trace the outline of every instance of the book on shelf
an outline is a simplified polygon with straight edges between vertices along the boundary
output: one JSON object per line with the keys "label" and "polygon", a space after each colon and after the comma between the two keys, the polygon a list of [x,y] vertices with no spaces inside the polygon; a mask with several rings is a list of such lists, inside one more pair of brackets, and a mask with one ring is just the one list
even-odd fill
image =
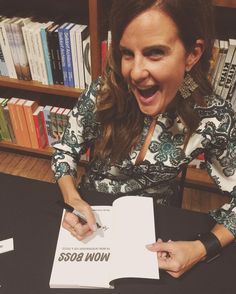
{"label": "book on shelf", "polygon": [[40,82],[45,85],[49,85],[48,77],[47,72],[46,64],[44,54],[42,41],[41,34],[41,29],[47,25],[44,23],[37,23],[35,27],[34,32],[36,47],[36,53],[38,62],[40,77]]}
{"label": "book on shelf", "polygon": [[59,47],[61,57],[61,61],[63,76],[64,86],[69,86],[68,74],[67,67],[67,60],[66,56],[65,41],[64,30],[65,28],[68,24],[68,22],[66,22],[64,23],[58,27],[58,31]]}
{"label": "book on shelf", "polygon": [[38,108],[39,105],[37,101],[28,100],[27,99],[23,105],[24,112],[28,128],[30,140],[31,142],[31,147],[36,149],[39,148],[40,148],[38,142],[37,134],[34,122],[33,115],[34,111]]}
{"label": "book on shelf", "polygon": [[235,49],[234,53],[231,64],[230,64],[226,79],[224,87],[222,91],[222,97],[226,99],[231,100],[232,96],[231,98],[229,94],[230,92],[231,86],[233,86],[234,81],[234,77],[236,74],[236,51]]}
{"label": "book on shelf", "polygon": [[69,120],[70,112],[71,114],[71,109],[67,108],[66,107],[62,114],[63,129],[63,133],[64,131],[67,126]]}
{"label": "book on shelf", "polygon": [[232,61],[236,47],[236,40],[234,39],[230,39],[228,49],[225,58],[222,68],[221,74],[219,80],[218,85],[216,89],[216,94],[221,95],[224,88],[227,77]]}
{"label": "book on shelf", "polygon": [[26,48],[22,31],[22,27],[26,25],[26,24],[30,22],[30,18],[22,18],[18,17],[20,18],[15,19],[15,21],[11,22],[11,27],[15,46],[14,47],[14,54],[18,55],[20,70],[21,68],[22,79],[25,80],[30,80],[32,79],[30,69],[29,63],[27,55]]}
{"label": "book on shelf", "polygon": [[215,79],[214,84],[215,91],[217,94],[219,85],[221,75],[225,61],[226,55],[228,51],[229,43],[227,40],[220,40],[220,56],[219,65],[218,65]]}
{"label": "book on shelf", "polygon": [[58,128],[57,123],[57,114],[56,114],[59,109],[59,107],[55,106],[56,107],[52,107],[50,111],[50,116],[52,129],[53,141],[54,142],[58,140],[59,140]]}
{"label": "book on shelf", "polygon": [[36,64],[35,57],[35,52],[36,52],[33,35],[31,32],[32,27],[34,24],[34,22],[33,21],[29,21],[26,25],[22,27],[22,32],[25,44],[26,51],[29,63],[30,73],[31,71],[31,76],[32,80],[37,81],[38,81]]}
{"label": "book on shelf", "polygon": [[33,118],[35,126],[37,136],[38,144],[39,148],[45,148],[48,144],[47,134],[46,134],[44,117],[43,112],[43,106],[38,106],[36,110],[33,113]]}
{"label": "book on shelf", "polygon": [[64,129],[63,126],[63,117],[62,115],[65,109],[66,108],[61,107],[60,106],[56,112],[57,128],[58,138],[61,139]]}
{"label": "book on shelf", "polygon": [[13,61],[14,66],[17,78],[20,80],[24,79],[23,78],[21,69],[20,64],[19,57],[16,51],[15,43],[12,30],[11,23],[13,23],[17,18],[15,17],[13,18],[7,18],[5,19],[1,22],[3,31],[9,46],[8,45],[9,50],[9,54],[10,54]]}
{"label": "book on shelf", "polygon": [[70,37],[71,49],[71,53],[73,68],[74,86],[76,88],[82,88],[80,85],[80,77],[79,79],[80,73],[80,67],[84,65],[79,64],[79,62],[78,57],[79,59],[78,53],[77,46],[81,46],[78,44],[76,44],[76,34],[79,33],[81,25],[77,24],[75,24],[70,30]]}
{"label": "book on shelf", "polygon": [[13,58],[12,58],[9,44],[4,27],[4,23],[5,19],[7,19],[6,17],[2,17],[0,20],[0,43],[2,50],[2,51],[7,68],[9,77],[12,78],[17,78],[17,76],[13,60]]}
{"label": "book on shelf", "polygon": [[16,114],[18,117],[21,140],[21,144],[20,145],[31,148],[32,147],[30,139],[28,127],[24,111],[23,105],[26,101],[25,99],[19,98],[17,102],[15,104],[16,110]]}
{"label": "book on shelf", "polygon": [[48,145],[51,146],[55,139],[53,136],[52,125],[51,119],[51,115],[50,112],[53,107],[54,106],[49,105],[45,105],[47,106],[44,106],[43,110],[44,120],[45,122],[46,132],[48,140]]}
{"label": "book on shelf", "polygon": [[7,103],[3,108],[4,117],[6,122],[7,122],[7,126],[11,137],[11,141],[12,143],[16,143],[16,138],[14,133],[13,126],[11,121],[9,109]]}
{"label": "book on shelf", "polygon": [[55,85],[59,84],[60,85],[64,85],[63,73],[62,68],[60,50],[59,45],[59,41],[58,30],[59,24],[55,24],[55,25],[48,29],[47,30],[47,36],[48,44],[50,55],[51,65],[52,71],[53,81]]}
{"label": "book on shelf", "polygon": [[7,67],[5,59],[3,53],[1,45],[1,42],[0,44],[0,76],[9,76]]}
{"label": "book on shelf", "polygon": [[4,113],[4,108],[7,104],[8,99],[6,98],[0,98],[0,126],[1,138],[2,140],[11,142],[12,141],[8,126],[7,121],[5,118]]}
{"label": "book on shelf", "polygon": [[15,105],[19,98],[13,97],[12,98],[11,97],[7,103],[11,120],[13,128],[14,133],[16,138],[16,143],[20,145],[22,145],[22,139],[20,131],[19,121],[18,116],[16,112],[16,108]]}
{"label": "book on shelf", "polygon": [[80,25],[79,29],[75,31],[75,39],[77,55],[78,60],[79,74],[80,88],[85,88],[85,71],[84,65],[83,46],[83,40],[84,40],[88,37],[89,33],[89,30],[87,25]]}
{"label": "book on shelf", "polygon": [[53,85],[52,68],[51,69],[50,56],[49,49],[48,45],[47,38],[46,30],[50,28],[54,25],[54,22],[52,21],[50,21],[46,23],[45,24],[42,28],[41,26],[41,35],[43,50],[45,61],[46,69],[47,73],[48,83],[49,85]]}
{"label": "book on shelf", "polygon": [[61,226],[59,232],[52,269],[50,280],[50,288],[112,288],[114,280],[124,278],[136,278],[159,279],[159,274],[158,263],[156,253],[151,252],[144,246],[156,242],[153,203],[152,197],[125,196],[115,200],[112,206],[92,206],[97,221],[101,226],[94,234],[83,241],[79,241]]}
{"label": "book on shelf", "polygon": [[72,23],[69,23],[64,29],[64,35],[65,49],[66,63],[67,67],[68,85],[70,87],[74,87],[75,85],[74,81],[73,68],[72,53],[71,46],[70,31],[73,27],[76,24]]}

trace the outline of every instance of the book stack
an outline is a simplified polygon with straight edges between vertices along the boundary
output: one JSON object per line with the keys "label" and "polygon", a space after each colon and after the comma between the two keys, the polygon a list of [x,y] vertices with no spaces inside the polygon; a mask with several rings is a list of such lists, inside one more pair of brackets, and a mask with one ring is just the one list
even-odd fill
{"label": "book stack", "polygon": [[[43,106],[37,101],[15,97],[10,98],[0,98],[0,140],[3,141],[12,143],[29,148],[36,149],[42,149],[48,146],[53,146],[53,143],[61,139],[63,135],[64,131],[67,126],[71,110],[70,108],[59,107],[50,105]],[[89,162],[90,152],[89,148],[80,160]]]}
{"label": "book stack", "polygon": [[236,39],[222,40],[216,39],[214,45],[213,52],[213,56],[209,73],[209,78],[213,86],[215,93],[220,96],[230,101],[235,111],[236,109]]}
{"label": "book stack", "polygon": [[60,24],[52,21],[44,22],[38,22],[34,21],[30,18],[15,17],[11,18],[0,15],[0,76],[5,76],[21,80],[33,80],[46,85],[63,85],[69,87],[84,89],[91,81],[91,67],[90,44],[90,38],[88,26],[67,22]]}

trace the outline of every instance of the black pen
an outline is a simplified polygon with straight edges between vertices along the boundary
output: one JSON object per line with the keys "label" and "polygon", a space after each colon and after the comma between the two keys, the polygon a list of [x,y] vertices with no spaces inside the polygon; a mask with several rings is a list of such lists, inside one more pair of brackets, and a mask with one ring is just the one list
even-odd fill
{"label": "black pen", "polygon": [[[80,220],[81,224],[86,224],[87,222],[87,221],[84,215],[79,212],[79,211],[75,209],[70,205],[64,202],[59,200],[58,202],[57,200],[57,204],[58,204],[63,208],[77,216]],[[98,229],[101,228],[101,225],[96,222],[97,227]]]}

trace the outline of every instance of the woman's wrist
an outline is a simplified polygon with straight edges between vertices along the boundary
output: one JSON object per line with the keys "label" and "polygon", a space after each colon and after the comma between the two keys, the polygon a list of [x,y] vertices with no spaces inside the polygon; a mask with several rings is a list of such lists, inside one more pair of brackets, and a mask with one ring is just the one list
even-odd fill
{"label": "woman's wrist", "polygon": [[214,233],[210,232],[206,232],[208,233],[204,233],[198,234],[197,239],[201,242],[205,249],[205,253],[206,252],[204,260],[207,262],[209,262],[213,260],[219,256],[221,252],[222,248],[221,244],[219,240]]}

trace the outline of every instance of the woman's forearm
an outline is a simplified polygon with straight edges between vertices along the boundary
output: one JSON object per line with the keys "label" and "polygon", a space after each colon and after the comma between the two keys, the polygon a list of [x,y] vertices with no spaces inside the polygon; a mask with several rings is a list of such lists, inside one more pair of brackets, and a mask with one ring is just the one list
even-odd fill
{"label": "woman's forearm", "polygon": [[62,176],[58,181],[58,184],[60,188],[63,195],[64,201],[69,203],[73,201],[73,199],[81,199],[81,198],[76,188],[75,178],[69,175],[64,175],[66,176]]}

